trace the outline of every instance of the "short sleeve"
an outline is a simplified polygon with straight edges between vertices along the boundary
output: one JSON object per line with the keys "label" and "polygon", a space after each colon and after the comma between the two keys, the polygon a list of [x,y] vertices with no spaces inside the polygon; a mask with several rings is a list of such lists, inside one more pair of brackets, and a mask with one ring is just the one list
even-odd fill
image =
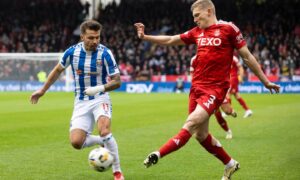
{"label": "short sleeve", "polygon": [[103,54],[104,58],[103,56],[104,63],[106,67],[106,71],[107,71],[109,76],[110,76],[120,73],[118,67],[118,66],[114,57],[111,51],[112,50],[110,50],[106,48]]}
{"label": "short sleeve", "polygon": [[229,24],[231,28],[231,36],[233,44],[236,49],[240,49],[242,47],[246,45],[246,42],[242,34],[237,26],[230,22]]}
{"label": "short sleeve", "polygon": [[190,30],[185,32],[186,33],[180,34],[180,36],[181,40],[186,44],[195,44],[196,42],[195,36],[194,34],[196,30],[196,28],[194,28]]}
{"label": "short sleeve", "polygon": [[62,67],[66,69],[70,64],[70,57],[73,53],[74,52],[74,48],[72,47],[69,48],[65,51],[61,57],[59,62]]}

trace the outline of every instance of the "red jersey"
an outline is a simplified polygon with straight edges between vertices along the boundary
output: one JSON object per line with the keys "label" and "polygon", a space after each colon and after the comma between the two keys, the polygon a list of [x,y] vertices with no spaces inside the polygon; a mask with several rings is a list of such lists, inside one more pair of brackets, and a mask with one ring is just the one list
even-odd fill
{"label": "red jersey", "polygon": [[230,76],[231,79],[235,78],[238,79],[239,64],[239,61],[237,57],[235,56],[233,56],[233,60],[231,65]]}
{"label": "red jersey", "polygon": [[233,23],[222,21],[218,21],[217,23],[205,29],[200,29],[198,26],[180,35],[181,40],[187,44],[197,44],[197,54],[196,58],[193,63],[194,71],[192,79],[192,88],[198,87],[209,86],[216,86],[224,88],[229,88],[230,71],[233,54],[234,49],[239,49],[247,44],[240,31]]}

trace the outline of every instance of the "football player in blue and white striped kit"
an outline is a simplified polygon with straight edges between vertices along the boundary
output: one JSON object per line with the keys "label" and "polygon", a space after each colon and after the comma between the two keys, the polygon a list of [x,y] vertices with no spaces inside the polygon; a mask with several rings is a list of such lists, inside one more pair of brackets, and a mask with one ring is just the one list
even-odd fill
{"label": "football player in blue and white striped kit", "polygon": [[[70,136],[71,145],[76,149],[80,149],[94,145],[102,145],[111,151],[111,152],[114,157],[114,162],[112,168],[115,180],[123,180],[124,178],[121,170],[117,143],[111,132],[112,104],[108,92],[120,87],[121,83],[119,69],[114,57],[109,49],[101,44],[100,43],[100,34],[102,29],[102,25],[96,21],[92,20],[87,20],[81,24],[80,28],[81,32],[81,42],[71,47],[65,51],[60,61],[51,72],[42,88],[34,92],[31,96],[31,102],[35,105],[38,101],[58,78],[61,73],[71,64],[73,75],[75,82],[75,97],[73,114],[71,119]],[[99,135],[91,135],[95,123],[97,124]]]}

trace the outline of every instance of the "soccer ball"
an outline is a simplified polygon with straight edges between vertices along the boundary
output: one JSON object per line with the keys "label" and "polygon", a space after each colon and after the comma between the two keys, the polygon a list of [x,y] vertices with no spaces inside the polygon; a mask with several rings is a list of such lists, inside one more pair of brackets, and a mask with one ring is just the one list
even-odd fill
{"label": "soccer ball", "polygon": [[89,154],[88,161],[90,166],[95,170],[99,172],[103,172],[109,169],[112,165],[114,159],[112,155],[111,154],[108,149],[101,147],[100,147],[92,150]]}

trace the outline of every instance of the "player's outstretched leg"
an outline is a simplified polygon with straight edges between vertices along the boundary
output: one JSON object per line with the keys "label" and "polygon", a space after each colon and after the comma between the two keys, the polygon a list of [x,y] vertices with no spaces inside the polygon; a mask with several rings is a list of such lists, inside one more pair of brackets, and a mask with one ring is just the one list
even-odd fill
{"label": "player's outstretched leg", "polygon": [[158,161],[160,157],[160,155],[158,151],[157,151],[150,153],[144,161],[144,164],[146,168],[151,167],[149,166],[155,165]]}
{"label": "player's outstretched leg", "polygon": [[144,159],[144,164],[147,168],[157,163],[159,158],[161,158],[179,149],[185,145],[191,137],[192,136],[189,131],[183,128],[172,138],[167,141],[159,150],[159,151],[154,152],[149,154],[145,160]]}
{"label": "player's outstretched leg", "polygon": [[232,175],[239,169],[240,169],[240,165],[239,162],[236,161],[232,159],[232,161],[233,161],[231,166],[229,165],[231,163],[228,163],[228,165],[225,166],[227,167],[225,167],[223,176],[221,180],[230,180]]}

